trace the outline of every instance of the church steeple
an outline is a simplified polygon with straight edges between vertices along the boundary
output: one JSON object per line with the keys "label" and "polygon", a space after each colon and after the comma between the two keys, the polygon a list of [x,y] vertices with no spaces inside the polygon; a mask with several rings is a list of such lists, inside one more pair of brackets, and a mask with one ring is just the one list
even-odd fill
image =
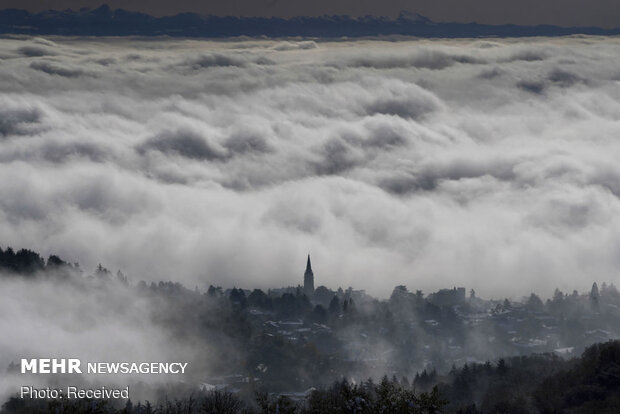
{"label": "church steeple", "polygon": [[311,264],[310,255],[308,254],[306,269],[304,275],[304,293],[309,297],[313,296],[314,290],[314,278],[312,269]]}

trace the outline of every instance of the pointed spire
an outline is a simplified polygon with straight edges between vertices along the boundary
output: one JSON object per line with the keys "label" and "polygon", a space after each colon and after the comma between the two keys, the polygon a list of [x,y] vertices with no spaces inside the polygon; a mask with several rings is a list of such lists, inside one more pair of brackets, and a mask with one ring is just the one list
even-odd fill
{"label": "pointed spire", "polygon": [[311,298],[314,292],[314,277],[311,265],[310,255],[308,253],[307,264],[306,269],[304,275],[304,291],[306,295],[310,298]]}

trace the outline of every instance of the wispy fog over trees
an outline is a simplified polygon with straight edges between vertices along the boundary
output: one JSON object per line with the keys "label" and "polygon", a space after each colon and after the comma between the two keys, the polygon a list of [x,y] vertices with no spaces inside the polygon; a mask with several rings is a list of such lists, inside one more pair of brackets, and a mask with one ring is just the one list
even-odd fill
{"label": "wispy fog over trees", "polygon": [[[380,300],[353,288],[333,290],[321,285],[308,296],[301,286],[277,287],[268,290],[210,286],[204,291],[171,281],[136,282],[119,270],[115,273],[100,264],[90,273],[53,255],[44,261],[35,251],[1,248],[2,268],[0,285],[19,296],[20,303],[35,303],[46,297],[42,312],[21,317],[18,323],[24,327],[58,319],[60,315],[77,313],[72,307],[77,300],[86,306],[79,308],[84,337],[77,336],[80,352],[95,352],[97,335],[134,335],[129,343],[120,342],[115,352],[132,349],[137,359],[142,352],[164,355],[183,355],[190,363],[189,374],[176,391],[157,383],[137,385],[133,399],[167,405],[161,398],[179,399],[179,404],[195,404],[188,399],[191,394],[215,405],[215,401],[237,401],[240,407],[268,412],[278,406],[301,412],[324,412],[325,406],[350,407],[353,403],[377,413],[387,400],[393,401],[395,412],[419,412],[406,409],[445,401],[448,412],[508,412],[518,405],[533,410],[546,404],[540,394],[573,378],[575,390],[563,399],[553,399],[552,406],[590,404],[592,395],[602,396],[601,407],[612,406],[617,342],[586,348],[592,344],[618,338],[620,295],[613,284],[594,284],[590,292],[565,294],[558,289],[546,300],[533,293],[519,300],[483,298],[458,286],[426,294],[399,284],[387,300]],[[20,378],[12,367],[24,353],[7,338],[2,345],[15,351],[8,361],[7,381],[11,384]],[[64,321],[56,328],[64,335],[77,335],[71,325]],[[4,412],[18,412],[25,403],[11,399]],[[32,342],[27,353],[44,354],[46,347]],[[581,359],[571,359],[585,351]],[[33,337],[23,332],[21,338]]]}

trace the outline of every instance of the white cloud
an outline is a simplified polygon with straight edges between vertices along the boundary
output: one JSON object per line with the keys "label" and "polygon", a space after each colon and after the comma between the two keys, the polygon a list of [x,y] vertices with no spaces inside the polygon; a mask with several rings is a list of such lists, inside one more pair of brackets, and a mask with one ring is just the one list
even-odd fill
{"label": "white cloud", "polygon": [[397,283],[428,291],[461,284],[483,295],[520,297],[532,290],[585,289],[595,280],[616,281],[620,236],[618,168],[620,123],[619,40],[611,38],[580,38],[513,40],[286,42],[262,40],[222,41],[54,38],[1,40],[0,91],[0,244],[58,254],[91,270],[98,263],[122,269],[134,279],[175,280],[202,287],[212,284],[263,288],[301,283],[305,254],[311,251],[318,285],[363,288],[385,297]]}

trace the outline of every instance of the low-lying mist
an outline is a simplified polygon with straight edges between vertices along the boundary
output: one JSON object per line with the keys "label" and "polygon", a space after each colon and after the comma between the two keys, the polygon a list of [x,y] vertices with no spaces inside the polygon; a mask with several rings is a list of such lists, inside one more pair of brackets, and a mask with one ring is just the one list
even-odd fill
{"label": "low-lying mist", "polygon": [[[153,399],[155,388],[177,384],[187,384],[189,389],[198,389],[199,381],[218,368],[218,350],[222,351],[228,344],[215,337],[197,340],[198,334],[185,336],[169,327],[166,318],[182,311],[172,308],[169,300],[140,294],[136,289],[115,281],[103,283],[76,277],[68,281],[42,276],[32,280],[16,276],[1,275],[0,282],[2,297],[0,304],[0,364],[3,374],[0,378],[0,400],[17,393],[23,384],[36,387],[76,385],[132,386],[132,399]],[[188,362],[186,374],[88,374],[87,362]],[[20,362],[22,358],[76,358],[81,360],[82,374],[20,374]],[[229,357],[235,354],[235,348],[226,348]],[[194,326],[197,332],[202,327]],[[13,364],[14,368],[6,370]]]}

